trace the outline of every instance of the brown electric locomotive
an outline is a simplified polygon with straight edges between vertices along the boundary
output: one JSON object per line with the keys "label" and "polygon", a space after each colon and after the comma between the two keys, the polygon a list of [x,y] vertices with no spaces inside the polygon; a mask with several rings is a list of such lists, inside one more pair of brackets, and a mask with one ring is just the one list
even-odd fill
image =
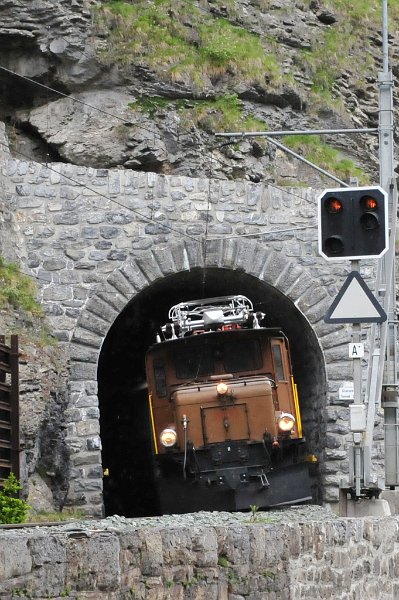
{"label": "brown electric locomotive", "polygon": [[253,505],[264,507],[298,503],[311,500],[308,464],[304,458],[305,448],[297,390],[292,374],[288,340],[280,329],[264,327],[264,313],[254,313],[252,303],[245,296],[237,295],[185,302],[173,306],[169,312],[170,323],[162,327],[162,337],[147,351],[146,364],[156,479],[162,513],[176,513],[200,510],[244,510]]}

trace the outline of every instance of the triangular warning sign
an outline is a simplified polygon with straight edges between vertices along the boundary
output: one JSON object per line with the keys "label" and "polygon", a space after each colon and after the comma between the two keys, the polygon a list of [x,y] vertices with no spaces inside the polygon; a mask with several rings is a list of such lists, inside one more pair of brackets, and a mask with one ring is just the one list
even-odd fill
{"label": "triangular warning sign", "polygon": [[352,271],[348,276],[343,286],[324,317],[325,323],[382,323],[387,319],[387,315],[363,279],[358,272]]}

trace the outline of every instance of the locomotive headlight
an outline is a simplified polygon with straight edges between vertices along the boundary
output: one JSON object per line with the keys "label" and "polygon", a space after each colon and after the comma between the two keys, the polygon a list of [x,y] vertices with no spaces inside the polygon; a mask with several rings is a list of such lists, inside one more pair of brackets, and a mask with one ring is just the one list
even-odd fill
{"label": "locomotive headlight", "polygon": [[222,382],[221,382],[217,384],[216,389],[217,393],[220,395],[225,395],[228,391],[228,387],[226,383]]}
{"label": "locomotive headlight", "polygon": [[289,413],[285,413],[283,411],[278,419],[278,425],[279,429],[283,432],[290,432],[293,428],[295,423],[295,419],[293,415]]}
{"label": "locomotive headlight", "polygon": [[177,440],[177,435],[175,430],[171,428],[166,428],[161,432],[160,437],[160,441],[163,446],[167,448],[169,448],[175,445]]}

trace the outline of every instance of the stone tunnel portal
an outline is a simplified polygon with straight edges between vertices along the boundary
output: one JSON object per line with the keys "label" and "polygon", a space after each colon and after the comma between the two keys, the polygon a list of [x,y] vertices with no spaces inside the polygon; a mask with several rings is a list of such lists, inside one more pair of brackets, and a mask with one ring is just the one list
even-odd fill
{"label": "stone tunnel portal", "polygon": [[[174,274],[157,281],[136,295],[120,314],[108,332],[101,351],[98,368],[98,378],[103,469],[110,474],[104,478],[104,502],[106,515],[119,514],[129,517],[136,516],[153,515],[159,513],[151,473],[151,442],[144,368],[144,359],[147,348],[153,344],[158,328],[167,321],[168,311],[172,305],[185,300],[241,293],[250,298],[256,309],[265,312],[268,325],[281,327],[290,341],[294,375],[298,388],[301,405],[304,431],[310,452],[318,456],[323,448],[324,428],[322,417],[325,398],[326,381],[324,359],[316,336],[309,323],[292,301],[270,285],[241,271],[217,268],[204,270],[198,267],[190,271]],[[315,481],[315,502],[321,498],[317,475]]]}

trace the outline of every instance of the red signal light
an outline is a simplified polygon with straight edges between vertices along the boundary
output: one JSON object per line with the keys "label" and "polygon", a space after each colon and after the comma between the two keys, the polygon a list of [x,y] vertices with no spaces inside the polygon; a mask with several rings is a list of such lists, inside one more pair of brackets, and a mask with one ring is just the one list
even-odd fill
{"label": "red signal light", "polygon": [[342,202],[338,199],[333,197],[331,197],[327,199],[326,198],[325,205],[326,208],[329,213],[334,214],[341,212],[343,208]]}
{"label": "red signal light", "polygon": [[364,209],[369,210],[376,210],[378,207],[378,203],[376,199],[370,196],[364,196],[361,200],[362,205]]}

